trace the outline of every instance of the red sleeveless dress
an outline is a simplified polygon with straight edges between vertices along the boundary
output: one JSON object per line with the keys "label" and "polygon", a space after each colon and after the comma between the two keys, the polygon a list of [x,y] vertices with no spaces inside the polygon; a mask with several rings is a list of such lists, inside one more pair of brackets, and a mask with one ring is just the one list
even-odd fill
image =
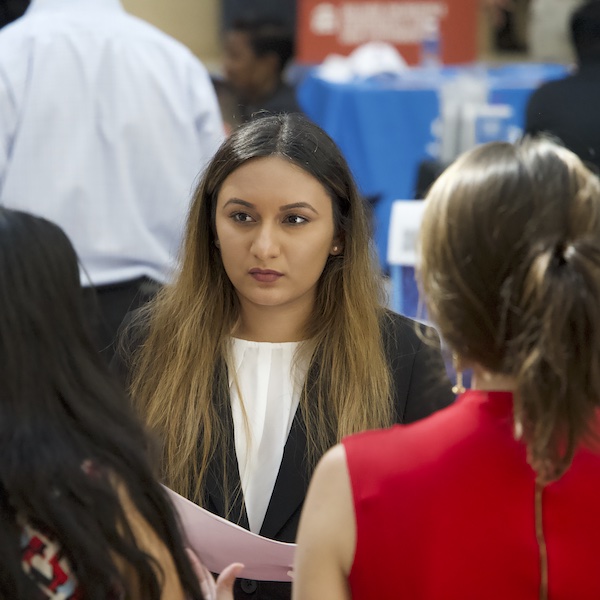
{"label": "red sleeveless dress", "polygon": [[[539,600],[542,580],[546,575],[549,600],[597,600],[600,596],[600,453],[583,447],[578,451],[570,469],[561,479],[546,486],[537,498],[540,521],[536,530],[536,476],[527,463],[525,445],[513,438],[512,393],[467,391],[454,405],[414,424],[358,434],[344,440],[356,514],[357,548],[349,579],[353,600],[379,599],[436,600]],[[539,552],[547,550],[547,568],[543,576]]]}

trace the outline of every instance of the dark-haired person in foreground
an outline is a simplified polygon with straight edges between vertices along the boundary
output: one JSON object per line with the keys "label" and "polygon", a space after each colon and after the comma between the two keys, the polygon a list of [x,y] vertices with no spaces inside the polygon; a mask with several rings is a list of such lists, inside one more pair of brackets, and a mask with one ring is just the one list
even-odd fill
{"label": "dark-haired person in foreground", "polygon": [[349,437],[325,456],[315,471],[299,528],[294,600],[396,599],[425,600],[595,600],[600,597],[598,566],[600,530],[600,369],[600,182],[572,152],[544,141],[517,145],[495,143],[474,149],[445,171],[429,192],[420,237],[420,278],[430,318],[463,366],[473,368],[474,384],[453,405],[418,423]]}
{"label": "dark-haired person in foreground", "polygon": [[203,595],[186,553],[172,507],[154,476],[144,450],[147,445],[143,430],[128,408],[128,401],[90,340],[83,310],[77,257],[66,235],[54,224],[29,214],[0,208],[0,595],[1,599],[37,600],[44,598],[67,600],[174,600],[227,599],[238,567],[228,569],[216,590],[210,581],[203,581],[207,594]]}

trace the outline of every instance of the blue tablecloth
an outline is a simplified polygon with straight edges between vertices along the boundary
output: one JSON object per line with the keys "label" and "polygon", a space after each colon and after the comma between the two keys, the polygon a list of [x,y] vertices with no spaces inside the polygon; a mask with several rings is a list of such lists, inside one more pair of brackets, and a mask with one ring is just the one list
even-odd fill
{"label": "blue tablecloth", "polygon": [[514,64],[502,67],[486,68],[481,66],[467,67],[449,67],[423,78],[416,69],[405,77],[383,76],[346,83],[335,83],[319,78],[317,69],[308,74],[299,87],[298,94],[300,105],[308,116],[327,131],[340,147],[346,158],[363,194],[381,198],[374,208],[375,226],[375,240],[382,266],[386,267],[388,224],[391,205],[394,200],[413,198],[418,165],[421,161],[432,157],[430,150],[437,140],[433,125],[440,113],[439,90],[444,81],[470,70],[485,75],[488,86],[488,102],[506,104],[513,108],[513,125],[523,128],[525,108],[530,94],[542,81],[564,77],[568,70],[564,65]]}

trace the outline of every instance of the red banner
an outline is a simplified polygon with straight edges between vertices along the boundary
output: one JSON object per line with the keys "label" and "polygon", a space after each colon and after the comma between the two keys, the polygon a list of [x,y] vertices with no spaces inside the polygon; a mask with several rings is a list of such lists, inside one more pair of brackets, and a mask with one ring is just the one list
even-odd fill
{"label": "red banner", "polygon": [[298,7],[297,58],[302,63],[321,63],[327,55],[334,53],[347,55],[356,47],[371,41],[383,41],[394,45],[410,65],[419,63],[421,42],[426,33],[426,29],[432,22],[439,23],[442,62],[448,64],[471,62],[477,58],[477,36],[479,0],[322,0],[299,0]]}

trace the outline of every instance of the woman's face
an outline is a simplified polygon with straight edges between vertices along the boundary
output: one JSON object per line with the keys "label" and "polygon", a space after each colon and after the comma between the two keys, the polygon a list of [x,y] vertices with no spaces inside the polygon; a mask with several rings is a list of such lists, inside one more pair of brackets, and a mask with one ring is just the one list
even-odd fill
{"label": "woman's face", "polygon": [[250,160],[230,174],[223,183],[217,198],[216,215],[216,231],[224,268],[238,295],[243,310],[249,305],[268,307],[287,306],[308,314],[314,305],[317,285],[329,255],[341,253],[341,244],[336,237],[333,216],[332,202],[326,191],[317,179],[293,164],[279,157],[267,157]]}

